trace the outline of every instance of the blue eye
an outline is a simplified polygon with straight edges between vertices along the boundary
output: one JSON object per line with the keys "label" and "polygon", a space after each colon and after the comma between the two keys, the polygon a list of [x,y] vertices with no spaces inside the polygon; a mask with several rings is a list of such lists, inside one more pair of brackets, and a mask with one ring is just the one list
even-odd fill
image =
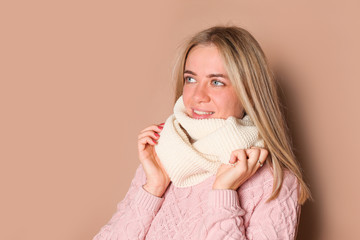
{"label": "blue eye", "polygon": [[214,84],[214,85],[219,86],[224,86],[225,84],[220,81],[215,80],[211,82],[215,83]]}
{"label": "blue eye", "polygon": [[[195,82],[195,79],[191,77],[185,77],[185,82]],[[189,80],[187,79],[193,79],[193,81]]]}

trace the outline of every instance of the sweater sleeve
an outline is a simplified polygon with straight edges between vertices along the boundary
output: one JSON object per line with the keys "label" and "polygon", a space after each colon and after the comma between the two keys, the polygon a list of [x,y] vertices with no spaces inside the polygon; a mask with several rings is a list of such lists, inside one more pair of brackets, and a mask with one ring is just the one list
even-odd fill
{"label": "sweater sleeve", "polygon": [[144,239],[151,224],[153,219],[159,210],[165,198],[160,198],[149,193],[141,187],[146,183],[146,177],[141,164],[136,171],[135,176],[132,181],[129,189],[124,199],[117,204],[117,210],[107,224],[101,228],[99,233],[92,240],[112,240],[123,239],[140,240]]}
{"label": "sweater sleeve", "polygon": [[277,199],[265,203],[270,196],[272,191],[272,184],[261,186],[262,192],[261,199],[257,201],[249,196],[246,197],[248,200],[246,204],[249,212],[245,211],[239,204],[243,198],[237,191],[231,190],[211,190],[209,194],[208,209],[205,213],[201,221],[199,233],[200,235],[198,239],[205,240],[218,240],[222,239],[243,240],[262,240],[277,239],[286,240],[295,239],[300,208],[297,202],[298,198],[297,190],[298,186],[297,182],[293,177],[284,179],[283,186]]}

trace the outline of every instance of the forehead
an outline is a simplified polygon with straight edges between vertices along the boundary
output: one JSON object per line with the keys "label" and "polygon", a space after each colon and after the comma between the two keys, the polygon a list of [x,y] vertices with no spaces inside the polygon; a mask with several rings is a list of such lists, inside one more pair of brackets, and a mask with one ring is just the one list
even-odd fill
{"label": "forehead", "polygon": [[185,70],[189,70],[195,72],[198,74],[206,73],[204,74],[215,73],[225,73],[225,68],[223,60],[221,55],[217,47],[213,44],[209,45],[198,45],[192,48],[188,54],[185,64]]}

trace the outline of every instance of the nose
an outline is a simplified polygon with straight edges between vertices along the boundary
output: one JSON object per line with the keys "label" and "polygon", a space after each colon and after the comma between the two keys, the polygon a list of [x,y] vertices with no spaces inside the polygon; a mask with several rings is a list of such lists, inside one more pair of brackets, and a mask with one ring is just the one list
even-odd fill
{"label": "nose", "polygon": [[209,102],[210,98],[208,90],[206,85],[202,84],[200,84],[196,86],[193,97],[194,99],[197,103],[204,102]]}

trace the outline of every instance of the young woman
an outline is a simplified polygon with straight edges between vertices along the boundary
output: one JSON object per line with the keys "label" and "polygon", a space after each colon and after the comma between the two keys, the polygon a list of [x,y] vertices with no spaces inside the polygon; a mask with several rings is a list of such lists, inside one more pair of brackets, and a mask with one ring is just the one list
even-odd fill
{"label": "young woman", "polygon": [[138,145],[140,163],[125,198],[118,204],[116,213],[93,239],[194,239],[198,240],[247,239],[295,239],[301,205],[310,197],[310,192],[303,180],[300,168],[293,153],[291,142],[279,99],[275,81],[261,47],[249,32],[236,26],[227,27],[216,26],[197,33],[187,42],[174,68],[174,77],[176,84],[174,111],[164,124],[154,125],[147,127],[139,134]]}

